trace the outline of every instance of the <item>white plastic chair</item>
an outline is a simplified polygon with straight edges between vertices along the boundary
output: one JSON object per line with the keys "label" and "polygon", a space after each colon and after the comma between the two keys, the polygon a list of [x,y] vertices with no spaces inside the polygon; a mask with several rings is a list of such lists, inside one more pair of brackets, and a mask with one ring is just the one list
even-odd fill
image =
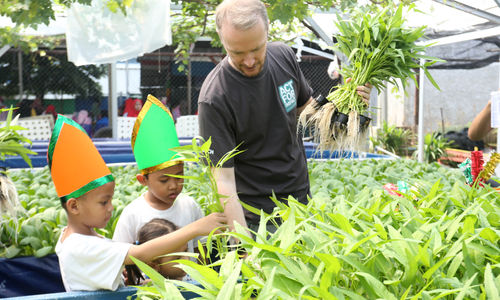
{"label": "white plastic chair", "polygon": [[117,131],[118,139],[130,139],[132,134],[133,129],[136,119],[135,117],[118,117],[117,120]]}
{"label": "white plastic chair", "polygon": [[181,116],[177,118],[176,126],[176,130],[178,135],[178,137],[194,137],[199,135],[198,119],[198,115],[187,115],[185,116]]}
{"label": "white plastic chair", "polygon": [[26,137],[32,141],[41,141],[50,140],[50,139],[54,125],[54,120],[53,116],[49,114],[50,115],[43,115],[23,118],[19,118],[16,125],[22,126],[28,130],[20,130],[18,133]]}

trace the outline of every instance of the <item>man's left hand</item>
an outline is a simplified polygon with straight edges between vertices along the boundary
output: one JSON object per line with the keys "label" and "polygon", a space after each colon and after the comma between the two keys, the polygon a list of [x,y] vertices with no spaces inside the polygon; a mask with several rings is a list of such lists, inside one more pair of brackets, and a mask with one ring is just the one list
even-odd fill
{"label": "man's left hand", "polygon": [[[359,94],[362,98],[362,99],[366,106],[369,106],[370,100],[369,102],[371,90],[373,86],[369,83],[367,83],[363,86],[357,86],[356,91],[357,89],[358,96]],[[346,81],[346,83],[350,82],[352,79],[353,78],[348,78]]]}
{"label": "man's left hand", "polygon": [[368,83],[367,83],[363,86],[357,86],[356,90],[357,90],[358,95],[360,95],[361,96],[363,101],[366,105],[367,106],[369,106],[370,100],[370,95],[372,87],[372,85]]}

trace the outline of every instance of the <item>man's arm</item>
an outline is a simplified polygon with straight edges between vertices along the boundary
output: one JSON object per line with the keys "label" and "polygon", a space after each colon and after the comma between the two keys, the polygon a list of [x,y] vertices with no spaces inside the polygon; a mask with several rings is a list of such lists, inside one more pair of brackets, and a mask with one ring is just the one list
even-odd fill
{"label": "man's arm", "polygon": [[308,101],[303,105],[297,108],[297,115],[298,117],[305,108],[306,107],[314,100],[313,97],[310,97]]}
{"label": "man's arm", "polygon": [[227,223],[232,231],[234,231],[234,221],[238,222],[242,227],[247,227],[246,221],[244,216],[243,209],[239,201],[236,189],[235,177],[234,168],[218,168],[213,170],[217,183],[218,190],[219,194],[227,196],[220,199],[224,208],[224,212],[227,218]]}
{"label": "man's arm", "polygon": [[475,117],[468,131],[468,136],[471,140],[476,141],[480,140],[492,129],[491,124],[491,102],[490,100],[484,109]]}

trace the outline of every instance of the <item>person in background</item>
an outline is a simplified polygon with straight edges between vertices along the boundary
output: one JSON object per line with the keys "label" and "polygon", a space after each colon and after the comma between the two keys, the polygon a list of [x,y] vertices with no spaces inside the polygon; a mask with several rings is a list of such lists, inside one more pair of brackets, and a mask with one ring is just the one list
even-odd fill
{"label": "person in background", "polygon": [[170,97],[163,97],[162,99],[162,103],[171,111],[174,122],[178,121],[177,120],[181,115],[180,106],[180,102],[178,101],[173,101],[175,100]]}
{"label": "person in background", "polygon": [[[139,245],[143,244],[152,239],[157,238],[175,231],[179,228],[176,225],[166,219],[158,218],[154,218],[143,226],[138,233],[138,238],[135,244]],[[180,259],[186,259],[186,257],[168,255],[170,256],[159,257],[148,264],[152,267],[164,277],[168,279],[182,280],[186,274],[183,270],[174,266],[170,261]],[[137,285],[142,284],[141,279],[144,280],[141,272],[136,265],[126,265],[127,275],[126,285]],[[176,252],[183,252],[187,251],[187,244],[185,244]]]}
{"label": "person in background", "polygon": [[31,105],[31,116],[34,116],[41,115],[44,111],[45,110],[43,106],[42,100],[40,97],[36,97],[32,104]]}
{"label": "person in background", "polygon": [[57,114],[56,109],[54,105],[50,104],[50,106],[49,104],[43,113],[43,115],[47,115],[49,114],[53,116],[54,120],[56,120],[57,116]]}
{"label": "person in background", "polygon": [[123,285],[122,274],[124,266],[133,264],[131,256],[148,264],[162,255],[178,251],[190,240],[199,236],[208,235],[211,231],[224,226],[226,219],[222,213],[215,213],[168,234],[151,240],[140,245],[112,241],[103,237],[96,232],[94,228],[105,228],[113,213],[112,199],[114,194],[115,182],[112,174],[89,137],[77,123],[61,114],[57,119],[50,141],[47,156],[48,164],[56,192],[67,215],[67,226],[63,228],[56,245],[55,250],[58,257],[62,279],[66,291],[90,291],[103,289],[114,290]]}
{"label": "person in background", "polygon": [[[312,101],[312,90],[301,71],[294,52],[290,47],[280,42],[267,43],[269,22],[265,4],[258,0],[225,0],[216,9],[216,29],[227,55],[208,75],[201,88],[198,104],[200,135],[206,140],[211,137],[211,161],[218,162],[224,154],[239,145],[239,149],[245,151],[226,162],[222,168],[215,170],[219,193],[226,196],[223,200],[230,227],[236,222],[255,231],[258,227],[260,216],[243,210],[239,200],[255,208],[271,213],[276,205],[270,198],[274,193],[279,201],[284,201],[290,195],[302,203],[307,203],[310,190],[306,156],[302,138],[297,135],[297,118],[301,111]],[[360,86],[357,93],[365,99],[369,99],[370,87]],[[267,230],[272,232],[276,228],[271,225]]]}
{"label": "person in background", "polygon": [[85,130],[89,136],[91,135],[92,125],[92,119],[91,119],[87,110],[82,109],[82,110],[79,111],[74,118],[74,119],[81,127],[85,129]]}
{"label": "person in background", "polygon": [[30,117],[31,115],[31,101],[27,99],[22,99],[17,105],[17,109],[15,112],[15,113],[20,115],[20,118]]}
{"label": "person in background", "polygon": [[123,116],[123,115],[125,108],[126,102],[124,101],[118,108],[118,116]]}
{"label": "person in background", "polygon": [[108,126],[109,122],[108,117],[108,111],[106,110],[102,110],[100,113],[99,118],[96,122],[94,128],[94,132],[96,132],[100,129]]}
{"label": "person in background", "polygon": [[130,98],[125,101],[125,106],[123,114],[124,117],[137,117],[141,109],[143,104],[142,101],[143,100]]}
{"label": "person in background", "polygon": [[[1,109],[8,109],[8,108],[4,103],[3,97],[0,96],[0,117],[0,121],[5,121],[7,117],[8,113],[8,111],[7,110],[3,111],[1,111]],[[12,114],[15,115],[15,112]]]}

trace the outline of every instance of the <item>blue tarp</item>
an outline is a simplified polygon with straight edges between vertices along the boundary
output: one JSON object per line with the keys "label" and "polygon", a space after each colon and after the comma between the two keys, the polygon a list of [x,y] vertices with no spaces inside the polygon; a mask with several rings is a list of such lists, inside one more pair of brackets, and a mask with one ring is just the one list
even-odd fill
{"label": "blue tarp", "polygon": [[55,293],[35,295],[19,297],[10,298],[10,300],[51,300],[55,299],[62,300],[127,300],[130,295],[132,299],[137,299],[135,295],[138,290],[134,287],[123,287],[115,291],[107,291],[103,290],[95,291],[77,291],[71,292]]}
{"label": "blue tarp", "polygon": [[[0,258],[0,298],[12,298],[21,300],[48,299],[56,299],[75,300],[79,299],[110,300],[127,299],[127,296],[135,295],[137,289],[133,287],[123,287],[116,291],[101,291],[85,292],[81,291],[65,292],[61,277],[58,259],[56,254],[52,254],[41,258],[37,258],[32,256],[12,258],[13,259]],[[186,291],[182,291],[181,293],[185,299],[191,299],[200,296],[194,293]],[[191,283],[196,284],[193,280]],[[201,289],[202,287],[198,284]]]}
{"label": "blue tarp", "polygon": [[[106,163],[134,163],[135,161],[131,147],[130,140],[120,140],[105,138],[98,139],[93,139],[95,145]],[[360,159],[360,155],[356,152],[346,151],[341,152],[337,151],[330,152],[326,151],[321,152],[317,151],[316,144],[309,142],[304,142],[304,145],[307,158],[319,158],[328,159],[349,158]],[[33,167],[45,167],[47,164],[47,155],[48,141],[43,141],[39,142],[34,142],[30,148],[32,151],[37,152],[37,155],[30,155]],[[0,161],[0,167],[9,168],[27,168],[29,167],[20,156],[7,156],[6,161]],[[369,153],[363,153],[363,158],[373,158],[377,159],[384,158],[389,158],[389,156]],[[179,138],[180,145],[187,145],[192,143],[191,138]]]}
{"label": "blue tarp", "polygon": [[65,290],[62,281],[60,272],[58,259],[55,253],[41,258],[31,257],[19,257],[10,259],[0,258],[0,298],[5,297],[11,297],[49,293],[64,292]]}

